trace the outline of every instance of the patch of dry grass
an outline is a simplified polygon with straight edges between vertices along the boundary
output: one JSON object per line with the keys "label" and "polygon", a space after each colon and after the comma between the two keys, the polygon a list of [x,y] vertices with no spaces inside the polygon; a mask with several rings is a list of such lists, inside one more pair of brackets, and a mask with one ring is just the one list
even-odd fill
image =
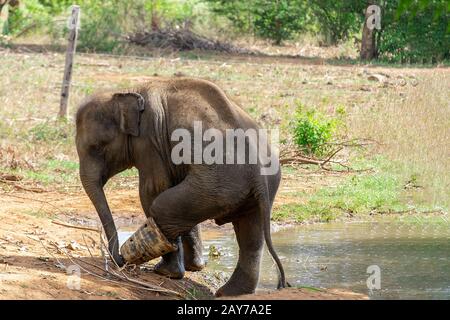
{"label": "patch of dry grass", "polygon": [[400,91],[392,92],[380,99],[370,108],[359,108],[351,120],[351,134],[357,137],[369,137],[381,143],[375,151],[386,155],[392,160],[396,161],[399,166],[399,172],[407,182],[406,188],[415,189],[414,196],[417,200],[437,205],[443,205],[450,208],[450,74],[446,69],[438,70],[422,76],[415,87],[410,87]]}
{"label": "patch of dry grass", "polygon": [[[420,124],[420,128],[428,128],[435,122],[442,128],[436,139],[430,133],[431,143],[441,143],[441,147],[434,148],[432,144],[425,144],[430,155],[445,151],[440,140],[445,129],[444,117],[448,115],[448,100],[444,88],[449,79],[444,68],[437,73],[429,69],[372,68],[365,66],[332,66],[311,59],[220,55],[209,53],[190,52],[150,58],[77,53],[70,96],[69,119],[68,123],[58,124],[55,120],[58,111],[60,88],[64,66],[64,52],[33,52],[31,47],[24,47],[20,50],[0,49],[1,62],[0,70],[0,149],[5,150],[13,149],[18,164],[26,160],[32,167],[18,166],[24,179],[45,182],[59,189],[65,185],[79,185],[76,163],[78,161],[73,141],[74,126],[73,117],[77,105],[88,95],[97,90],[122,88],[139,84],[154,75],[169,76],[176,74],[209,79],[217,83],[254,118],[264,127],[279,126],[281,139],[287,139],[291,133],[289,125],[299,102],[331,116],[335,115],[337,108],[344,107],[349,117],[348,133],[356,138],[369,137],[384,141],[404,140],[405,146],[395,152],[395,147],[380,149],[380,153],[386,152],[394,159],[407,160],[404,150],[410,152],[410,159],[416,159],[406,141],[424,138],[417,124],[399,138],[395,121],[387,115],[398,114],[396,106],[401,105],[407,110],[408,101],[418,100],[418,90],[427,91],[421,105],[434,102],[429,117],[441,118],[434,121],[428,120]],[[414,171],[440,167],[439,171],[428,169],[422,175],[431,181],[436,195],[436,201],[444,197],[443,193],[449,182],[442,173],[449,164],[433,156],[434,163],[423,164]],[[368,80],[369,72],[382,72],[390,76],[392,86]],[[0,161],[0,171],[14,171],[5,155]],[[128,181],[136,181],[136,172],[129,172],[122,178]],[[392,130],[380,129],[386,120],[392,121]],[[415,114],[404,118],[405,126],[413,122]],[[408,79],[405,85],[395,79],[401,76]],[[409,76],[419,80],[419,85],[415,88]],[[300,202],[304,200],[297,197],[295,201]]]}

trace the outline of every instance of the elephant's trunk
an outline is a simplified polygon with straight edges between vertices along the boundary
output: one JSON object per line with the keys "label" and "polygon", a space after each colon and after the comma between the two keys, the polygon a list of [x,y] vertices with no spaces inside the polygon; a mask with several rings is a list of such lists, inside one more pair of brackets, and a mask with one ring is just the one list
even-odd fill
{"label": "elephant's trunk", "polygon": [[80,178],[84,189],[90,199],[94,205],[103,226],[108,242],[108,248],[112,258],[116,263],[117,265],[122,266],[124,263],[123,257],[119,254],[119,242],[116,227],[109,207],[106,198],[103,187],[106,181],[102,168],[91,163],[88,165],[82,163],[85,161],[80,161]]}

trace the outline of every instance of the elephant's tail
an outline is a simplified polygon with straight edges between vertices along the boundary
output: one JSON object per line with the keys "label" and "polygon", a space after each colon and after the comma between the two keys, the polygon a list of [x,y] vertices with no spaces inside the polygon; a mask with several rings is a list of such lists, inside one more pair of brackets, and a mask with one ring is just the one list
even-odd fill
{"label": "elephant's tail", "polygon": [[270,227],[271,207],[269,197],[269,193],[267,184],[264,184],[264,189],[265,189],[263,193],[259,195],[258,200],[260,211],[262,215],[264,235],[265,241],[268,249],[277,266],[278,270],[278,289],[286,287],[286,281],[284,269],[282,264],[273,246],[271,235]]}

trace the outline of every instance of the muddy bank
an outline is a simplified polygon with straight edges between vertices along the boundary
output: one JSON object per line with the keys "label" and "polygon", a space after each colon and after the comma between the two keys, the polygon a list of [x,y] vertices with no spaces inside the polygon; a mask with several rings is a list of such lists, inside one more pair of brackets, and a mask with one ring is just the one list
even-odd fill
{"label": "muddy bank", "polygon": [[244,295],[237,297],[231,297],[226,299],[230,300],[234,299],[255,300],[366,300],[369,298],[365,295],[361,294],[343,290],[336,289],[322,290],[310,288],[287,288],[282,290],[258,290],[255,294],[249,295]]}
{"label": "muddy bank", "polygon": [[[28,192],[16,192],[9,194],[0,194],[0,218],[2,222],[0,226],[0,299],[188,299],[214,299],[214,293],[226,280],[222,273],[207,269],[198,273],[187,272],[183,280],[173,280],[157,275],[152,270],[156,260],[138,269],[124,270],[122,275],[129,277],[132,281],[125,280],[105,271],[105,260],[102,256],[100,234],[95,231],[71,228],[53,223],[55,220],[95,229],[96,214],[91,208],[87,198],[78,194],[62,194],[56,193],[36,194]],[[260,291],[251,299],[292,299],[294,295],[299,299],[316,299],[353,298],[351,295],[303,289],[289,289],[281,291]],[[139,211],[139,205],[133,199],[123,202],[112,197],[113,203],[122,205],[119,211],[114,213],[119,222],[122,218],[125,223],[138,223],[145,218]],[[68,271],[72,267],[77,265],[80,269],[79,287],[73,287],[74,279]],[[219,227],[210,222],[203,227],[210,233],[230,226]],[[70,212],[63,209],[70,208]]]}

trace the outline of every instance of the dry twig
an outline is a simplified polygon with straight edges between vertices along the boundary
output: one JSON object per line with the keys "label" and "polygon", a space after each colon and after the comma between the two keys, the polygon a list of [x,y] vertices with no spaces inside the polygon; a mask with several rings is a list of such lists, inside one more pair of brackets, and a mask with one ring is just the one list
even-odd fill
{"label": "dry twig", "polygon": [[55,220],[50,221],[54,224],[60,225],[65,227],[77,229],[91,231],[95,232],[99,232],[99,230],[91,227],[87,227],[75,225],[59,221]]}

